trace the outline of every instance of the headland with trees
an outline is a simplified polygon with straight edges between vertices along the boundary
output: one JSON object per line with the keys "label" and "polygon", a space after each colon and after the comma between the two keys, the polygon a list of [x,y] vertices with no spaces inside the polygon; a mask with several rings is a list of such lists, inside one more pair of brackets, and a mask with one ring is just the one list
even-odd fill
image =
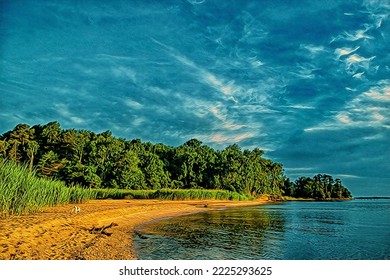
{"label": "headland with trees", "polygon": [[[173,147],[160,143],[155,144],[137,139],[131,140],[114,137],[110,131],[96,133],[87,130],[63,129],[57,121],[42,125],[19,124],[11,131],[6,132],[0,136],[0,195],[9,205],[9,210],[32,188],[31,182],[35,180],[44,180],[52,182],[43,187],[47,193],[50,184],[62,184],[59,188],[69,193],[69,201],[79,201],[92,198],[116,198],[131,197],[136,198],[195,199],[253,199],[263,195],[269,195],[276,198],[284,196],[316,199],[316,200],[339,199],[348,199],[352,197],[350,192],[339,179],[326,174],[317,174],[313,178],[301,177],[292,182],[284,173],[282,164],[263,157],[264,151],[258,148],[242,150],[236,143],[221,150],[215,150],[196,139],[192,139],[177,147]],[[37,189],[42,188],[42,183],[36,183]],[[31,178],[22,183],[16,179],[25,181],[27,177]],[[11,212],[3,207],[2,212]]]}

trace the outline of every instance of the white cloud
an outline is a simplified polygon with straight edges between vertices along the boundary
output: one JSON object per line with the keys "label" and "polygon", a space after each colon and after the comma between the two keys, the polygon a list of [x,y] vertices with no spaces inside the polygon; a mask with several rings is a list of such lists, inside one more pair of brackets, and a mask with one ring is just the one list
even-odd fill
{"label": "white cloud", "polygon": [[85,123],[85,121],[84,119],[80,117],[75,115],[71,112],[66,104],[60,103],[62,104],[55,104],[54,106],[59,115],[70,122],[74,124],[81,124]]}
{"label": "white cloud", "polygon": [[369,40],[373,40],[374,38],[375,37],[366,34],[369,29],[366,28],[366,29],[357,30],[353,32],[346,32],[344,33],[345,37],[344,38],[349,41],[355,41],[363,39]]}
{"label": "white cloud", "polygon": [[236,91],[239,89],[234,86],[234,82],[225,83],[221,80],[216,77],[215,75],[203,70],[202,71],[204,80],[213,87],[217,89],[217,90],[225,95],[231,95]]}
{"label": "white cloud", "polygon": [[104,59],[112,61],[118,61],[116,60],[123,61],[133,61],[136,59],[133,57],[125,56],[121,56],[109,54],[98,54],[95,56],[99,59]]}
{"label": "white cloud", "polygon": [[301,64],[297,66],[297,71],[293,73],[296,76],[301,79],[313,79],[317,76],[313,72],[320,69],[314,66],[315,65],[307,64]]}
{"label": "white cloud", "polygon": [[349,56],[348,56],[346,60],[348,64],[349,63],[358,63],[367,62],[372,60],[376,57],[374,56],[367,58],[360,56],[357,54],[353,54]]}
{"label": "white cloud", "polygon": [[133,109],[138,110],[142,109],[144,106],[140,103],[134,100],[130,99],[126,99],[124,102],[126,106],[127,106]]}
{"label": "white cloud", "polygon": [[115,67],[111,69],[113,74],[115,77],[124,78],[130,79],[131,81],[136,82],[136,72],[130,68],[129,67],[119,66],[120,67]]}
{"label": "white cloud", "polygon": [[178,97],[178,94],[173,92],[172,90],[168,89],[164,89],[160,87],[154,86],[144,86],[146,92],[150,92],[155,93],[161,95],[165,97],[172,96]]}
{"label": "white cloud", "polygon": [[257,68],[264,65],[265,64],[261,61],[256,59],[251,59],[253,60],[250,60],[251,65],[255,68]]}
{"label": "white cloud", "polygon": [[345,47],[343,48],[336,48],[335,53],[337,57],[337,59],[339,59],[343,56],[345,56],[351,54],[356,51],[361,47],[359,46],[354,48],[352,48],[354,49]]}
{"label": "white cloud", "polygon": [[225,122],[223,125],[223,127],[229,130],[236,130],[246,127],[246,125],[243,125],[235,124],[232,122]]}
{"label": "white cloud", "polygon": [[244,133],[236,135],[232,138],[234,142],[240,142],[246,139],[252,138],[256,135],[255,134],[251,132],[247,132],[245,133]]}
{"label": "white cloud", "polygon": [[320,45],[306,44],[301,44],[300,47],[300,49],[304,50],[306,52],[306,56],[311,57],[309,58],[314,58],[322,54],[327,51],[325,47]]}
{"label": "white cloud", "polygon": [[291,168],[285,167],[284,169],[287,171],[291,172],[295,172],[310,171],[314,169],[311,167],[295,167]]}
{"label": "white cloud", "polygon": [[373,65],[373,61],[377,56],[365,57],[358,54],[357,51],[360,48],[358,47],[354,48],[339,48],[335,50],[336,59],[341,62],[345,66],[345,71],[349,74],[354,78],[361,79],[365,77],[363,75],[366,71],[370,73],[378,71],[380,65]]}
{"label": "white cloud", "polygon": [[376,56],[374,56],[367,58],[361,56],[357,54],[352,54],[345,59],[345,63],[347,72],[352,73],[353,73],[353,77],[357,78],[361,78],[362,72],[356,72],[362,69],[366,70],[366,71],[370,70],[371,62],[375,57]]}
{"label": "white cloud", "polygon": [[251,132],[247,132],[243,133],[238,133],[234,134],[226,133],[214,133],[207,135],[197,135],[196,138],[201,139],[203,139],[203,141],[220,144],[221,145],[229,145],[241,142],[247,139],[249,139],[255,137],[255,134]]}
{"label": "white cloud", "polygon": [[355,74],[351,77],[358,79],[362,79],[363,78],[363,74],[366,72],[360,72]]}
{"label": "white cloud", "polygon": [[376,39],[372,36],[367,34],[367,32],[372,28],[368,26],[364,29],[362,29],[346,32],[348,31],[342,32],[344,33],[333,38],[330,42],[331,43],[338,41],[351,41],[353,42],[361,40],[372,40]]}
{"label": "white cloud", "polygon": [[231,108],[234,108],[241,111],[241,112],[246,114],[259,113],[265,113],[269,114],[278,113],[278,111],[276,110],[270,109],[269,107],[259,104],[242,104],[244,105],[231,106]]}
{"label": "white cloud", "polygon": [[360,176],[349,174],[335,174],[336,177],[340,177],[341,179],[344,178],[363,178]]}
{"label": "white cloud", "polygon": [[368,12],[373,20],[372,27],[376,29],[381,28],[382,26],[383,21],[387,19],[389,16],[390,9],[390,5],[389,1],[385,0],[365,0],[364,3],[365,7],[366,7]]}
{"label": "white cloud", "polygon": [[206,0],[186,0],[187,2],[193,5],[198,5],[202,4],[206,2]]}
{"label": "white cloud", "polygon": [[348,124],[352,123],[352,121],[348,115],[346,114],[341,114],[337,116],[337,118],[340,122],[344,124]]}
{"label": "white cloud", "polygon": [[363,98],[365,97],[370,99],[374,101],[386,102],[390,102],[390,80],[386,80],[388,81],[382,81],[382,85],[375,86],[373,87],[368,91],[363,94]]}
{"label": "white cloud", "polygon": [[228,141],[229,138],[226,136],[219,134],[215,134],[211,136],[211,141],[219,143],[226,143],[224,142]]}
{"label": "white cloud", "polygon": [[226,114],[222,114],[220,111],[219,107],[222,105],[220,104],[216,106],[211,106],[210,108],[210,112],[218,119],[222,121],[225,121],[226,119]]}
{"label": "white cloud", "polygon": [[353,99],[341,110],[335,113],[333,117],[318,125],[313,127],[306,128],[305,131],[310,132],[321,130],[340,130],[353,127],[357,128],[370,127],[372,128],[377,127],[388,128],[390,121],[390,113],[388,109],[388,104],[390,101],[390,80],[382,80],[377,85],[372,87],[368,90],[360,94]]}
{"label": "white cloud", "polygon": [[145,122],[145,118],[141,117],[139,117],[135,118],[132,122],[132,125],[136,126],[140,126]]}
{"label": "white cloud", "polygon": [[220,102],[219,104],[215,106],[211,106],[209,109],[213,116],[217,118],[220,122],[217,126],[221,128],[227,129],[230,130],[237,130],[245,127],[245,125],[237,124],[232,120],[229,120],[227,110]]}
{"label": "white cloud", "polygon": [[168,53],[170,55],[178,61],[184,65],[196,71],[190,72],[197,77],[198,77],[199,81],[212,87],[225,96],[229,99],[237,102],[233,95],[238,92],[243,90],[241,88],[233,83],[235,82],[231,80],[227,82],[223,79],[218,77],[213,73],[199,66],[194,62],[185,56],[181,54],[173,48],[157,40],[152,38],[152,41],[164,48]]}
{"label": "white cloud", "polygon": [[280,106],[281,107],[287,108],[298,109],[303,109],[310,110],[315,109],[315,107],[301,104],[294,104],[296,105]]}

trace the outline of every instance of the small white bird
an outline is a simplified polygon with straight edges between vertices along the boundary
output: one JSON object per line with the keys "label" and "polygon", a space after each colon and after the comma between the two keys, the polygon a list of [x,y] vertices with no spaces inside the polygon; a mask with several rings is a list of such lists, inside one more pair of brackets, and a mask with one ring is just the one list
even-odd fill
{"label": "small white bird", "polygon": [[72,213],[76,213],[76,214],[80,212],[80,207],[76,206],[75,205],[72,209]]}

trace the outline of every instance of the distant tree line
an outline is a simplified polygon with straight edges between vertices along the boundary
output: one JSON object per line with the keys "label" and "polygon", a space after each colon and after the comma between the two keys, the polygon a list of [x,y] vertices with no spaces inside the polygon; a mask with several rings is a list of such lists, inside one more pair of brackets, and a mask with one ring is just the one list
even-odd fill
{"label": "distant tree line", "polygon": [[62,129],[58,122],[51,122],[45,125],[35,125],[31,127],[26,124],[19,124],[11,131],[7,132],[0,136],[0,157],[14,162],[27,164],[29,171],[35,169],[42,177],[52,177],[63,181],[69,186],[77,184],[89,188],[150,189],[172,188],[177,189],[218,189],[256,196],[263,194],[284,195],[321,198],[335,198],[350,197],[349,191],[343,187],[339,179],[333,180],[329,175],[318,175],[312,179],[303,177],[292,183],[285,177],[282,165],[263,157],[264,151],[257,148],[250,150],[241,150],[237,144],[231,145],[220,151],[212,149],[196,139],[192,139],[177,147],[173,147],[162,144],[153,144],[149,142],[142,142],[138,139],[130,140],[114,137],[110,131],[97,134],[88,130]]}
{"label": "distant tree line", "polygon": [[343,186],[340,179],[335,179],[331,176],[326,174],[316,174],[313,178],[303,177],[298,178],[293,184],[288,178],[285,182],[284,191],[284,195],[295,197],[307,198],[324,199],[337,199],[348,198],[352,197],[352,196],[349,190]]}

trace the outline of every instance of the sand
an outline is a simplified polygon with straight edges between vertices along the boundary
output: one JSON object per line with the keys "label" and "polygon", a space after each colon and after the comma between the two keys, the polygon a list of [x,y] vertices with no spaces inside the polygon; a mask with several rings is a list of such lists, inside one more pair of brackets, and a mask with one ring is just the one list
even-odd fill
{"label": "sand", "polygon": [[266,200],[247,201],[201,201],[197,200],[183,201],[139,200],[94,200],[81,204],[77,204],[81,210],[78,214],[72,212],[73,204],[64,206],[48,207],[41,213],[5,219],[0,219],[0,260],[11,260],[18,259],[31,260],[35,259],[44,260],[74,260],[78,259],[97,260],[124,260],[137,259],[132,244],[136,226],[154,219],[201,211],[231,207],[257,205],[266,203]]}

